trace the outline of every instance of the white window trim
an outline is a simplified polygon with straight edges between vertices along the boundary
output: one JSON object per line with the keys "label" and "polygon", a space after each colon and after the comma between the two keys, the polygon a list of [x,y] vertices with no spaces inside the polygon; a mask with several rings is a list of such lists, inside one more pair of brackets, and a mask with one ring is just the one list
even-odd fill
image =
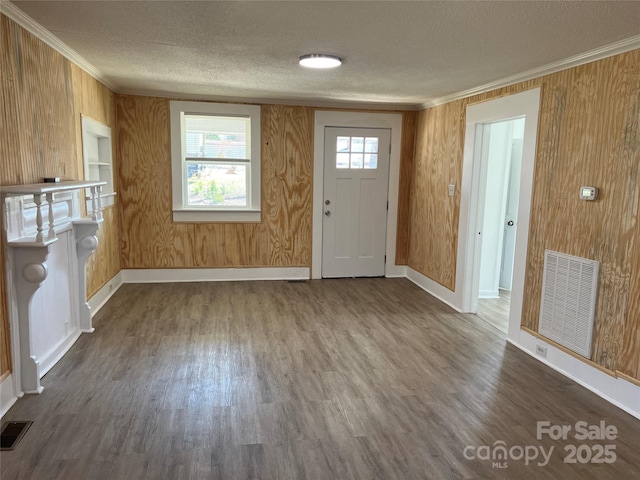
{"label": "white window trim", "polygon": [[[256,105],[226,104],[204,102],[170,101],[172,173],[173,222],[261,222],[261,173],[260,106]],[[185,206],[184,176],[185,172],[182,150],[182,113],[191,114],[196,114],[230,116],[249,116],[251,120],[251,160],[250,169],[251,173],[249,198],[250,204],[246,208],[208,207],[195,208]]]}

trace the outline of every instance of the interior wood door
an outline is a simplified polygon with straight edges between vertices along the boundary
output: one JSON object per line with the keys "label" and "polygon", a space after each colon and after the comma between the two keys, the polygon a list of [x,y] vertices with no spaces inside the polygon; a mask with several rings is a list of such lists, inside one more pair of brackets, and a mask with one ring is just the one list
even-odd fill
{"label": "interior wood door", "polygon": [[513,267],[515,255],[515,249],[517,225],[517,217],[519,198],[522,151],[523,139],[514,139],[512,148],[511,163],[504,226],[504,236],[501,266],[499,288],[506,290],[511,291],[512,287]]}
{"label": "interior wood door", "polygon": [[322,276],[326,278],[383,276],[385,272],[385,260],[388,183],[391,133],[390,129],[372,129],[337,127],[327,127],[325,131],[323,225]]}

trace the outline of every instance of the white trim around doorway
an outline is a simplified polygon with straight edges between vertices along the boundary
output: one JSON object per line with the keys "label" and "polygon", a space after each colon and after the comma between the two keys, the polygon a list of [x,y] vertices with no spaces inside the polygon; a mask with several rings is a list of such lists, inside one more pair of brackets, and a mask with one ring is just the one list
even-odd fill
{"label": "white trim around doorway", "polygon": [[391,147],[388,197],[389,205],[387,217],[385,277],[405,277],[405,267],[395,265],[397,222],[400,164],[401,140],[402,132],[402,114],[334,111],[316,111],[315,116],[314,147],[313,200],[312,235],[312,261],[311,278],[316,279],[321,278],[322,253],[322,211],[324,176],[324,137],[325,127],[391,128]]}
{"label": "white trim around doorway", "polygon": [[532,196],[540,95],[540,87],[520,93],[468,106],[466,113],[466,129],[463,165],[462,188],[463,195],[461,201],[456,282],[456,292],[460,292],[459,302],[462,312],[471,312],[473,303],[474,287],[474,259],[477,254],[477,212],[472,206],[478,204],[479,188],[479,161],[476,141],[476,137],[481,131],[481,125],[511,118],[524,117],[525,121],[518,215],[518,230],[516,239],[510,314],[509,315],[509,337],[513,338],[519,335],[522,309],[531,204]]}

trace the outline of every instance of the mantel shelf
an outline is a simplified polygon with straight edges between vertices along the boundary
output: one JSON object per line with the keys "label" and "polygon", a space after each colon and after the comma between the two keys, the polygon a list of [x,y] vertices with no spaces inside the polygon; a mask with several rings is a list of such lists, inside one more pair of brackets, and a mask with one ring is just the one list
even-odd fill
{"label": "mantel shelf", "polygon": [[18,185],[4,186],[0,186],[0,194],[5,195],[32,195],[52,193],[67,191],[107,185],[105,181],[65,181],[57,183],[41,183]]}
{"label": "mantel shelf", "polygon": [[26,247],[30,248],[47,247],[52,244],[59,240],[57,237],[49,238],[39,241],[34,237],[25,237],[6,242],[10,247]]}

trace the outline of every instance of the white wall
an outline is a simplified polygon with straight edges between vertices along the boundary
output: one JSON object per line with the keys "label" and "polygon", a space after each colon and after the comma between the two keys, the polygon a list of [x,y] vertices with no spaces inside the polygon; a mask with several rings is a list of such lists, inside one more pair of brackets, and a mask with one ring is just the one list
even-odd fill
{"label": "white wall", "polygon": [[488,140],[488,146],[485,150],[486,156],[482,159],[487,168],[483,172],[483,176],[486,183],[482,233],[481,237],[482,241],[480,260],[479,298],[499,298],[498,289],[502,254],[506,201],[509,176],[513,133],[513,120],[504,122],[495,123],[485,126],[485,140]]}

